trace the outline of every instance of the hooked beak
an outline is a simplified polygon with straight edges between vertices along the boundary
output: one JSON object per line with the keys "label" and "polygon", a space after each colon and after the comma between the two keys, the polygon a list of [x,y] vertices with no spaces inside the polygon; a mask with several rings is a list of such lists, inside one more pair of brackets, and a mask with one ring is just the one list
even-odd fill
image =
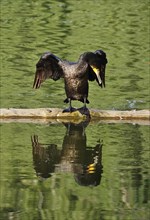
{"label": "hooked beak", "polygon": [[97,79],[99,85],[102,86],[102,83],[104,86],[104,84],[101,79],[100,74],[101,76],[101,72],[100,69],[97,68],[91,65],[90,65],[92,69],[96,75]]}

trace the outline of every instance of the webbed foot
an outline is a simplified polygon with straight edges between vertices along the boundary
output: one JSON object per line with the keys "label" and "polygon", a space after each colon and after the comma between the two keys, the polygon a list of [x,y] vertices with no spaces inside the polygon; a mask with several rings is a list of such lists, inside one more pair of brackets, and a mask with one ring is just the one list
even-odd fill
{"label": "webbed foot", "polygon": [[63,113],[68,112],[70,113],[76,111],[78,109],[71,107],[68,108],[63,110]]}
{"label": "webbed foot", "polygon": [[78,109],[77,109],[80,113],[90,117],[90,113],[89,109],[85,106],[82,107]]}

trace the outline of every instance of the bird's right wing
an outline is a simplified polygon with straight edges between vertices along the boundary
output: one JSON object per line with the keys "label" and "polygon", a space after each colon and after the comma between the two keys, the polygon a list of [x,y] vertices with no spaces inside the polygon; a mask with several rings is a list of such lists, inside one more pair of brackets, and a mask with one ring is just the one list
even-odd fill
{"label": "bird's right wing", "polygon": [[43,54],[40,59],[36,65],[36,69],[34,81],[33,86],[33,88],[39,88],[42,82],[43,82],[48,78],[50,78],[56,81],[62,77],[63,77],[63,71],[59,64],[60,61],[61,63],[61,60],[57,57],[51,53],[49,52],[47,52]]}

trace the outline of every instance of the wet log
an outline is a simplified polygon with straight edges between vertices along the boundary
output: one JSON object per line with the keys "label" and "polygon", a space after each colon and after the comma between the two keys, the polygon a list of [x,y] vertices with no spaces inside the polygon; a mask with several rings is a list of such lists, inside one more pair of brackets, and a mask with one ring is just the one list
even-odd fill
{"label": "wet log", "polygon": [[[87,118],[87,115],[83,114],[82,113],[82,112],[77,110],[77,111],[70,113],[63,113],[63,110],[58,108],[45,108],[27,109],[3,108],[1,109],[0,110],[0,118],[3,119],[30,119],[62,119],[66,120],[71,119],[80,119],[82,120]],[[145,120],[150,120],[150,110],[131,110],[127,111],[109,110],[103,110],[89,109],[89,114],[91,119],[99,120],[103,119],[104,120],[130,120],[134,119]]]}

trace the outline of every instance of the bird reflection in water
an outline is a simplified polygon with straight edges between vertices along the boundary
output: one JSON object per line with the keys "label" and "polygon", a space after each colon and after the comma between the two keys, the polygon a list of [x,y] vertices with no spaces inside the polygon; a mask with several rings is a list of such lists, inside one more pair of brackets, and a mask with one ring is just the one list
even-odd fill
{"label": "bird reflection in water", "polygon": [[102,143],[99,139],[94,147],[88,147],[86,142],[86,138],[85,129],[88,124],[87,120],[86,122],[82,122],[78,124],[70,123],[63,123],[67,129],[63,142],[62,146],[62,150],[58,149],[56,144],[43,144],[39,142],[39,137],[35,135],[31,137],[33,153],[33,158],[34,168],[38,177],[41,179],[49,178],[53,173],[68,172],[73,172],[75,180],[79,185],[86,186],[96,186],[100,184],[102,171]]}

